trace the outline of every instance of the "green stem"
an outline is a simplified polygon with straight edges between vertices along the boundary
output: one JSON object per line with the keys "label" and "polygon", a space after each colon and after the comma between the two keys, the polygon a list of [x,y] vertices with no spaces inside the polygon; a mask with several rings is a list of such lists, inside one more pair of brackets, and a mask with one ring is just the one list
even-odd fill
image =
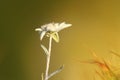
{"label": "green stem", "polygon": [[45,76],[45,80],[49,80],[48,79],[49,74],[48,76],[49,69],[50,59],[51,53],[52,41],[52,37],[50,37],[49,40],[49,45],[47,58],[46,63],[46,67]]}

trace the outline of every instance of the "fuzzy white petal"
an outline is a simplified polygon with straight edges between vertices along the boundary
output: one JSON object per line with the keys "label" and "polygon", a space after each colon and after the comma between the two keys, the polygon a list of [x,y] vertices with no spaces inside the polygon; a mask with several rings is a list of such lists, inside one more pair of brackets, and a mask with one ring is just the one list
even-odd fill
{"label": "fuzzy white petal", "polygon": [[42,40],[46,33],[46,31],[42,31],[40,34],[40,40]]}
{"label": "fuzzy white petal", "polygon": [[36,28],[35,31],[39,31],[40,33],[40,39],[41,41],[47,32],[49,32],[47,33],[54,32],[58,32],[62,30],[71,26],[73,25],[71,24],[67,24],[64,22],[60,23],[52,23],[46,24],[41,26],[41,28]]}
{"label": "fuzzy white petal", "polygon": [[36,28],[35,31],[42,31],[42,29],[40,28]]}
{"label": "fuzzy white petal", "polygon": [[58,27],[58,31],[60,31],[61,30],[69,27],[73,25],[71,24],[65,24],[65,22],[61,23]]}
{"label": "fuzzy white petal", "polygon": [[65,22],[63,22],[59,25],[60,27],[65,25]]}

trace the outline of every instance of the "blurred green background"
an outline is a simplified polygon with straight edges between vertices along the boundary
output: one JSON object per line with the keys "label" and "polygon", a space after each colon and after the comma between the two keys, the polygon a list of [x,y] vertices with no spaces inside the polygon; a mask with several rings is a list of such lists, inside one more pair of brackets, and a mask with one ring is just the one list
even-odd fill
{"label": "blurred green background", "polygon": [[[0,80],[41,80],[41,75],[45,70],[45,56],[43,53],[44,51],[40,48],[39,34],[33,30],[38,27],[39,27],[44,24],[51,22],[65,22],[73,24],[73,26],[64,30],[59,33],[60,37],[60,43],[53,43],[51,61],[50,68],[50,72],[54,71],[56,69],[61,65],[64,64],[65,66],[64,70],[60,73],[51,78],[50,80],[93,80],[94,74],[94,67],[90,65],[86,64],[80,64],[79,60],[83,61],[92,58],[91,54],[90,53],[90,49],[94,50],[99,56],[106,57],[104,58],[109,57],[109,52],[110,50],[114,50],[119,53],[120,53],[120,1],[118,0],[28,0],[30,1],[24,0],[1,0],[0,3]],[[44,43],[47,44],[47,40],[45,40]]]}

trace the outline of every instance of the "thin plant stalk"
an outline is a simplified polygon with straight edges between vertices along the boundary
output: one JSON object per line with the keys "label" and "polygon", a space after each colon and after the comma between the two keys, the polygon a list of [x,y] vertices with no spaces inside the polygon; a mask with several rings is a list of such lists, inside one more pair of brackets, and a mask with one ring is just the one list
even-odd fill
{"label": "thin plant stalk", "polygon": [[67,24],[64,22],[60,23],[52,23],[46,24],[42,26],[40,27],[42,28],[36,28],[35,31],[39,31],[40,33],[40,41],[41,39],[41,42],[44,37],[45,36],[49,37],[49,42],[48,49],[43,45],[41,43],[41,46],[43,49],[46,55],[46,64],[45,77],[42,73],[42,76],[41,74],[42,80],[44,79],[45,80],[47,80],[53,76],[58,73],[63,69],[64,65],[61,66],[56,70],[49,74],[49,69],[50,61],[51,51],[52,43],[52,39],[56,41],[54,42],[59,42],[59,37],[58,32],[61,31],[61,30],[69,27],[73,25],[71,24]]}
{"label": "thin plant stalk", "polygon": [[49,76],[48,72],[49,74],[49,69],[50,59],[51,53],[52,41],[52,37],[50,37],[49,40],[49,45],[47,58],[46,63],[46,67],[45,76],[45,80],[48,80],[48,74]]}

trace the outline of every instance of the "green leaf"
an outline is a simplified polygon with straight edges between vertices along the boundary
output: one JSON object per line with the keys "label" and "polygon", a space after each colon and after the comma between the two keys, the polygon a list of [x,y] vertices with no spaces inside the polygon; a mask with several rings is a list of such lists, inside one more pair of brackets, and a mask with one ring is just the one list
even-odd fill
{"label": "green leaf", "polygon": [[41,46],[43,49],[46,55],[50,54],[49,53],[47,49],[44,45],[41,44]]}
{"label": "green leaf", "polygon": [[64,67],[64,65],[61,66],[56,70],[49,75],[48,78],[48,79],[55,75],[56,74],[60,72],[61,72]]}
{"label": "green leaf", "polygon": [[59,42],[59,36],[57,32],[55,32],[49,35],[57,42]]}

